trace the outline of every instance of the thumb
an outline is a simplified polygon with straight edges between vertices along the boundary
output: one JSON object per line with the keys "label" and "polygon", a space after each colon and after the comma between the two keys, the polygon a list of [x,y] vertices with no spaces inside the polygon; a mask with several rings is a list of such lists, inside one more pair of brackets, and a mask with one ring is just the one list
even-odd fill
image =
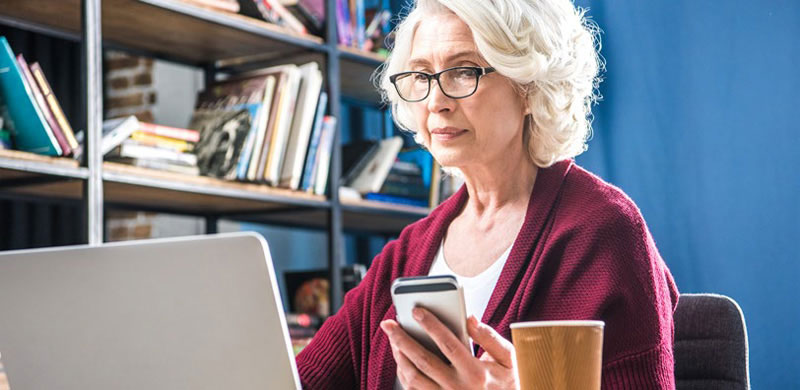
{"label": "thumb", "polygon": [[513,361],[515,352],[513,344],[499,334],[491,327],[478,321],[474,316],[470,316],[467,321],[467,329],[474,342],[481,346],[487,352],[481,357],[484,358],[488,354],[499,364],[508,368],[513,368]]}

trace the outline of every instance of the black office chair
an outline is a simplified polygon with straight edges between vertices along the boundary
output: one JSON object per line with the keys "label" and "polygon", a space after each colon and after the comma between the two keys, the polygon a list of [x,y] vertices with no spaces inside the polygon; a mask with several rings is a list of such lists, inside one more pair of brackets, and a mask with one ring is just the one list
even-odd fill
{"label": "black office chair", "polygon": [[677,390],[749,389],[748,341],[745,321],[741,309],[735,301],[729,297],[715,294],[681,294],[674,314],[675,330],[675,340],[674,351],[676,386]]}

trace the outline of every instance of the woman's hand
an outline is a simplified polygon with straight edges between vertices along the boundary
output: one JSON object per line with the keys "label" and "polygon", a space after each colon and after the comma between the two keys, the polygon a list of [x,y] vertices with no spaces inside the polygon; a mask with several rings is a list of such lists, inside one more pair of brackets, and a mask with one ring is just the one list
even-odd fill
{"label": "woman's hand", "polygon": [[467,328],[469,336],[486,351],[480,359],[473,357],[471,351],[432,313],[422,308],[418,307],[413,310],[413,316],[429,334],[442,352],[453,365],[448,365],[412,338],[394,320],[386,320],[381,323],[381,327],[388,336],[390,341],[394,358],[397,364],[397,376],[404,389],[519,389],[519,383],[516,368],[516,357],[513,345],[487,325],[479,322],[473,315],[467,321]]}

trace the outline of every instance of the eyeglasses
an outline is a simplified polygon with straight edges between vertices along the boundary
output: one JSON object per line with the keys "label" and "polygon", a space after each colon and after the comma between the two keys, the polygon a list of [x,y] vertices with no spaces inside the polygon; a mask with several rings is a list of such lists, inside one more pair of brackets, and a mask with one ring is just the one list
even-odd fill
{"label": "eyeglasses", "polygon": [[403,72],[392,75],[389,78],[401,98],[408,102],[418,102],[427,98],[430,93],[431,81],[435,79],[438,83],[443,94],[453,99],[459,99],[468,97],[475,93],[477,89],[479,80],[483,76],[496,71],[491,67],[454,67],[446,69],[434,74],[415,71]]}

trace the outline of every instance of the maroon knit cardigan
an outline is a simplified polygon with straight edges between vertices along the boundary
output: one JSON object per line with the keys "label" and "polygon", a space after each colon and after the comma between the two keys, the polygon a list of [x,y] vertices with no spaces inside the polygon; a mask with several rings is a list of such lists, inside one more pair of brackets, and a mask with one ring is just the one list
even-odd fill
{"label": "maroon knit cardigan", "polygon": [[[637,207],[623,192],[589,173],[569,159],[539,170],[523,224],[481,320],[510,340],[510,324],[519,321],[542,320],[605,320],[602,374],[602,389],[674,389],[673,334],[673,313],[679,295],[671,275],[662,259]],[[379,327],[381,320],[397,317],[390,295],[390,284],[396,277],[427,275],[446,228],[467,202],[468,192],[463,188],[423,219],[407,227],[375,257],[364,280],[346,295],[343,307],[326,321],[311,343],[296,358],[304,389],[392,389],[396,376],[396,367],[387,337]]]}

